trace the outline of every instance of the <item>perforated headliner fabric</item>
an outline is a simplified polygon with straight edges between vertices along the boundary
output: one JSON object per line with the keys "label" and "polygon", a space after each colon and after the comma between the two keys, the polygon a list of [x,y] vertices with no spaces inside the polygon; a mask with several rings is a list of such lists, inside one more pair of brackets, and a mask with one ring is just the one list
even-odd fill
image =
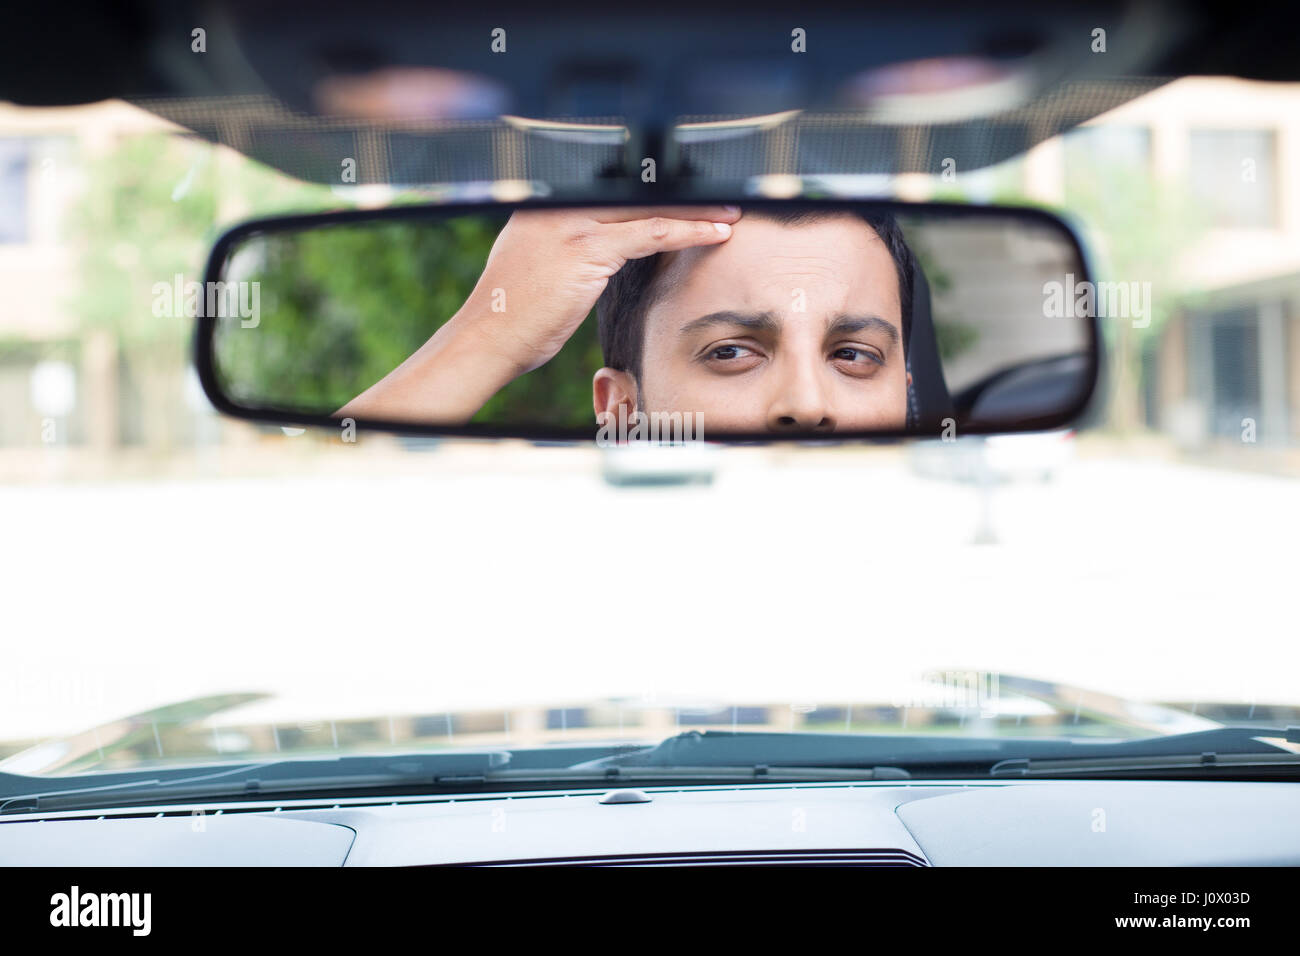
{"label": "perforated headliner fabric", "polygon": [[[337,185],[343,158],[356,158],[356,183],[419,186],[508,179],[532,180],[572,194],[594,185],[603,172],[622,170],[627,136],[617,118],[581,118],[584,124],[608,124],[608,131],[566,133],[525,129],[502,120],[412,121],[379,125],[309,115],[292,110],[270,95],[232,97],[143,99],[133,101],[140,107],[304,181]],[[967,171],[995,164],[1164,84],[1166,79],[1119,78],[1063,83],[1021,107],[976,120],[928,126],[878,124],[855,112],[801,112],[780,123],[740,135],[733,133],[710,140],[695,133],[678,147],[686,168],[695,183],[736,183],[764,173],[793,175],[939,173],[946,158]],[[737,117],[689,116],[680,121],[694,123]]]}

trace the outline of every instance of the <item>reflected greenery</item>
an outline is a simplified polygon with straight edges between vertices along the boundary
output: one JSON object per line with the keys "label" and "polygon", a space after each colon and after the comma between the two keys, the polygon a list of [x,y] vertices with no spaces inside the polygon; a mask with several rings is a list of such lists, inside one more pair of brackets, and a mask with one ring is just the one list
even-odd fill
{"label": "reflected greenery", "polygon": [[[217,365],[230,396],[246,404],[313,413],[340,407],[396,368],[458,310],[473,288],[504,219],[473,216],[418,222],[330,226],[255,238],[234,252],[235,280],[260,282],[260,322],[246,329],[234,320],[220,323],[215,344]],[[476,423],[580,426],[592,424],[591,374],[602,365],[594,318],[589,318],[549,363],[502,388],[475,416]]]}

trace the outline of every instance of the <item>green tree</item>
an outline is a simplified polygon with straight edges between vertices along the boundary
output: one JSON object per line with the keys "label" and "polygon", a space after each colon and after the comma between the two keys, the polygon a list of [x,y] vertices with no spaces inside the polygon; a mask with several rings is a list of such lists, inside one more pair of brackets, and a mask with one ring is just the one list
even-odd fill
{"label": "green tree", "polygon": [[[488,216],[430,218],[414,221],[338,225],[255,238],[233,256],[240,280],[259,282],[261,318],[257,327],[245,328],[234,319],[218,326],[217,359],[226,389],[241,403],[314,414],[331,412],[389,373],[417,349],[459,309],[475,285],[503,220]],[[593,422],[590,379],[602,362],[593,321],[587,321],[549,363],[503,388],[474,417],[480,423],[582,426]]]}
{"label": "green tree", "polygon": [[[327,187],[296,182],[281,174],[192,136],[160,132],[122,136],[106,150],[79,157],[85,180],[85,190],[62,224],[77,262],[64,297],[64,307],[75,317],[79,341],[107,342],[139,395],[139,419],[123,420],[119,433],[107,437],[116,443],[132,430],[148,444],[165,445],[175,436],[177,403],[194,323],[189,315],[154,314],[155,286],[181,276],[183,282],[200,280],[208,249],[225,220],[289,210],[301,211],[344,205]],[[91,396],[91,400],[111,399],[116,391]]]}
{"label": "green tree", "polygon": [[236,156],[233,162],[220,162],[221,149],[197,138],[169,133],[149,133],[125,137],[111,150],[86,162],[87,186],[83,200],[70,212],[68,233],[81,237],[77,280],[69,303],[85,330],[109,329],[127,348],[188,341],[193,325],[186,316],[157,317],[153,312],[153,286],[181,274],[187,280],[199,278],[210,245],[218,232],[221,208],[228,204],[262,215],[290,209],[300,211],[342,205],[326,187],[296,182],[263,166]]}

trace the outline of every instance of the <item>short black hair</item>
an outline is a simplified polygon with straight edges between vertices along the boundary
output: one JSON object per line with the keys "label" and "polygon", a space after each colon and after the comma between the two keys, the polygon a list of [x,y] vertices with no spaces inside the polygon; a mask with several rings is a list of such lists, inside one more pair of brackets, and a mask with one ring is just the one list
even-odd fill
{"label": "short black hair", "polygon": [[[661,253],[628,261],[608,282],[596,305],[598,334],[605,366],[631,373],[640,382],[646,316],[655,299],[655,285],[664,259]],[[899,286],[904,356],[908,354],[910,340],[915,259],[894,217],[890,213],[859,210],[765,207],[743,208],[743,216],[767,219],[786,225],[799,225],[846,214],[855,216],[866,222],[883,242],[895,262]]]}

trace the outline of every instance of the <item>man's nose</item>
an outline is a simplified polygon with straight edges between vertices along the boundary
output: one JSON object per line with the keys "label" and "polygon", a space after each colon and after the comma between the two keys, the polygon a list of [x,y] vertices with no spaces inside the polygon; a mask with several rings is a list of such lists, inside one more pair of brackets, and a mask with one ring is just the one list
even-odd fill
{"label": "man's nose", "polygon": [[807,361],[790,362],[778,382],[777,391],[769,408],[767,426],[770,431],[832,431],[835,427],[835,418],[817,368]]}

